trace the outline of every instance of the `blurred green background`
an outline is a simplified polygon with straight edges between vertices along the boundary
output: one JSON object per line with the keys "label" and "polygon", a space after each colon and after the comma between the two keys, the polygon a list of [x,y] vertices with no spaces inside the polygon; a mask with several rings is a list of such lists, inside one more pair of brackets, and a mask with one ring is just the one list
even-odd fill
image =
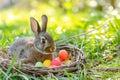
{"label": "blurred green background", "polygon": [[[72,44],[84,50],[87,55],[88,61],[87,67],[88,67],[94,64],[94,62],[98,61],[102,58],[110,54],[112,54],[119,51],[118,47],[120,46],[120,0],[0,0],[0,47],[3,48],[10,45],[16,38],[25,37],[34,37],[30,27],[30,16],[31,16],[37,19],[40,23],[41,25],[41,15],[45,13],[48,17],[48,23],[47,32],[53,37],[57,44]],[[120,67],[120,60],[119,58],[115,58],[111,64],[109,63],[104,63],[100,66],[104,67],[109,64],[109,67]],[[107,74],[100,77],[101,79],[106,79],[110,77],[112,79],[116,79],[116,77],[114,76],[110,76],[109,72],[104,74]],[[70,37],[91,31],[92,29],[93,31],[88,34],[85,34],[81,36],[77,36],[75,39]],[[95,79],[97,78],[91,76],[87,78],[89,79]],[[62,41],[59,41],[63,39],[67,39]],[[71,38],[69,41],[67,38]],[[117,77],[120,73],[116,73],[118,74]]]}

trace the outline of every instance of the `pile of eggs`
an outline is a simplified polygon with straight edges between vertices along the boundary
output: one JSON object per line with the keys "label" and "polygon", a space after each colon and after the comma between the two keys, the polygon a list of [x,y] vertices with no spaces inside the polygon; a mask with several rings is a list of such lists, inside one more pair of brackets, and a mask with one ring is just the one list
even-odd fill
{"label": "pile of eggs", "polygon": [[69,56],[67,51],[65,50],[60,50],[57,58],[55,58],[51,61],[52,60],[45,60],[43,63],[39,62],[38,62],[34,65],[37,67],[46,67],[53,68],[57,66],[61,66],[62,64],[63,63],[68,64],[72,62],[69,60],[68,61]]}

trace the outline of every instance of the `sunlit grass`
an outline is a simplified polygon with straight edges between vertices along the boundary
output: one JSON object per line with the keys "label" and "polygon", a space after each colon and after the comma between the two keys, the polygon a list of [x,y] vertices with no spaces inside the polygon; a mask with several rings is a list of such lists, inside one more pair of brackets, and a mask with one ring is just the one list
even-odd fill
{"label": "sunlit grass", "polygon": [[[21,9],[22,8],[17,8],[15,7],[4,10],[1,11],[0,16],[1,17],[0,22],[0,47],[4,48],[5,47],[10,45],[16,38],[25,37],[34,37],[32,32],[30,28],[30,19],[29,21],[30,16],[32,16],[36,18],[40,23],[41,25],[41,15],[43,14],[47,14],[48,18],[48,27],[47,32],[53,36],[54,40],[56,40],[56,43],[63,44],[71,44],[82,49],[83,49],[87,56],[87,66],[88,68],[94,64],[95,62],[100,60],[104,57],[106,56],[114,53],[114,50],[116,50],[116,46],[119,46],[120,44],[120,19],[118,14],[116,15],[105,14],[104,12],[94,11],[86,10],[82,12],[76,13],[72,13],[71,10],[67,12],[63,12],[61,9],[57,9],[54,5],[55,4],[50,5],[46,5],[43,3],[38,3],[35,1],[29,5],[33,7],[31,7],[26,10],[25,8]],[[83,79],[85,78],[81,73],[77,74],[71,74],[67,73],[66,71],[66,74],[68,74],[67,77],[55,77],[57,76],[45,78],[47,80],[52,79],[50,80],[55,80],[55,78],[62,80],[67,79],[65,80],[72,79]],[[116,57],[116,58],[109,62],[104,62],[99,66],[97,67],[120,67],[119,63],[120,61],[119,57]],[[14,74],[10,76],[12,80],[13,79],[20,77],[22,79],[31,79],[31,77],[37,80],[38,78],[39,77],[25,75],[16,73],[14,73]],[[102,72],[97,72],[96,70],[96,74],[100,73],[99,74],[100,78],[104,80],[105,79],[109,79],[109,78],[113,79],[116,77],[113,76],[109,76],[112,74],[106,72],[104,76]],[[77,37],[69,40],[61,41],[63,42],[59,42],[58,43],[59,39],[63,39],[68,38],[75,35],[84,33],[90,31],[93,30],[91,33],[80,36]],[[3,79],[3,75],[4,75],[7,73],[1,70],[0,73],[0,79]],[[64,4],[65,7],[70,9],[72,7],[71,6],[68,1],[67,3]],[[95,79],[95,76],[88,75],[86,79]],[[102,27],[96,30],[93,29],[95,29],[99,27],[99,26],[103,26]],[[104,24],[104,23],[109,20],[110,20],[108,23]],[[116,74],[113,74],[117,76],[120,76]],[[40,6],[35,6],[38,5]],[[68,5],[70,6],[65,6]]]}

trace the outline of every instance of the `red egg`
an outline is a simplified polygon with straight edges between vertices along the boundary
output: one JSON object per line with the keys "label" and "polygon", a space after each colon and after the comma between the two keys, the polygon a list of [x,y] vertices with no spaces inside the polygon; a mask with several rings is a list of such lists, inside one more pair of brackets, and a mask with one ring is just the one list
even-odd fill
{"label": "red egg", "polygon": [[52,65],[59,66],[61,65],[61,62],[59,58],[56,58],[52,60]]}
{"label": "red egg", "polygon": [[65,50],[60,50],[59,53],[59,57],[61,61],[67,60],[68,58],[68,52]]}

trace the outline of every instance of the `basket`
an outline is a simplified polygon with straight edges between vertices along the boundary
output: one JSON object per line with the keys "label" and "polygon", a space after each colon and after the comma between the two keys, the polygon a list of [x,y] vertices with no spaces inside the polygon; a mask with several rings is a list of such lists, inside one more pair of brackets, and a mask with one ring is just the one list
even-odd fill
{"label": "basket", "polygon": [[[52,74],[56,76],[63,76],[67,75],[65,73],[66,70],[68,73],[75,73],[79,70],[83,68],[85,66],[86,60],[85,62],[86,57],[85,53],[80,49],[74,46],[70,45],[58,45],[56,50],[57,54],[59,52],[59,50],[63,50],[64,49],[68,51],[70,59],[73,61],[69,64],[64,65],[52,68],[44,67],[36,67],[32,65],[24,64],[21,65],[21,67],[20,69],[18,64],[14,64],[14,68],[13,66],[12,71],[17,71],[23,73],[32,75],[30,74],[32,74],[36,76],[42,76],[40,75],[44,76],[47,75]],[[11,63],[11,60],[2,58],[1,56],[0,58],[0,66],[3,70],[7,70]],[[58,54],[54,55],[57,56],[58,56]]]}

